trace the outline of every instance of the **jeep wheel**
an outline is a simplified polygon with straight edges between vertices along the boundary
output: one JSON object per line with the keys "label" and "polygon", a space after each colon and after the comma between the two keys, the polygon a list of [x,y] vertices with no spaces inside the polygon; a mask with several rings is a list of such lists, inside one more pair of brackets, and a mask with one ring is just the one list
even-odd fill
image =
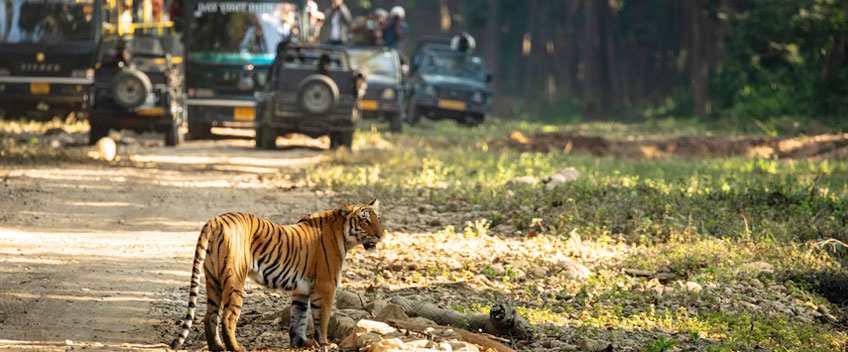
{"label": "jeep wheel", "polygon": [[472,127],[476,126],[480,124],[484,121],[485,115],[483,114],[468,114],[464,116],[459,120],[458,121],[459,123],[468,127]]}
{"label": "jeep wheel", "polygon": [[133,68],[122,69],[115,77],[113,85],[114,89],[113,94],[114,101],[118,106],[129,109],[142,105],[146,100],[148,96],[152,91],[152,84],[149,78],[145,73]]}
{"label": "jeep wheel", "polygon": [[90,123],[89,139],[88,144],[91,145],[95,145],[100,139],[108,136],[110,129],[106,126],[102,126],[104,125]]}
{"label": "jeep wheel", "polygon": [[335,105],[339,98],[339,91],[338,87],[334,81],[326,76],[318,74],[313,74],[303,79],[298,86],[298,102],[303,110],[311,114],[323,114],[328,112]]}
{"label": "jeep wheel", "polygon": [[390,131],[396,133],[401,133],[403,129],[403,113],[399,112],[390,115]]}
{"label": "jeep wheel", "polygon": [[420,120],[420,116],[417,110],[418,110],[416,104],[412,102],[411,101],[408,105],[408,111],[406,115],[407,121],[410,125],[415,126]]}
{"label": "jeep wheel", "polygon": [[273,128],[265,127],[261,125],[257,125],[256,131],[255,142],[257,148],[268,150],[275,149],[276,147],[276,138],[277,136]]}
{"label": "jeep wheel", "polygon": [[211,128],[211,124],[207,122],[203,121],[189,121],[189,129],[188,133],[191,140],[195,140],[210,139],[212,138]]}
{"label": "jeep wheel", "polygon": [[172,122],[167,128],[165,132],[164,141],[166,146],[175,146],[183,142],[184,137],[180,131],[180,125],[176,122]]}
{"label": "jeep wheel", "polygon": [[336,149],[343,146],[348,148],[352,148],[353,136],[353,132],[332,132],[330,135],[330,149]]}

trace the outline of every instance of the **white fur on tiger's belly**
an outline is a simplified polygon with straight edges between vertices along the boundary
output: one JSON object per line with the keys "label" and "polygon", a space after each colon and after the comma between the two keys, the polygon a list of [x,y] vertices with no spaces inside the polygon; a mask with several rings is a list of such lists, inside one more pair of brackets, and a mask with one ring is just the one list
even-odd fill
{"label": "white fur on tiger's belly", "polygon": [[[289,280],[282,280],[281,287],[275,287],[272,283],[266,282],[265,278],[259,270],[250,270],[248,274],[253,281],[266,288],[281,289],[281,290],[298,294],[308,294],[311,292],[312,284],[313,283],[308,280],[300,278],[294,280],[294,284],[292,289],[287,289],[284,285]],[[274,271],[269,275],[274,277]]]}

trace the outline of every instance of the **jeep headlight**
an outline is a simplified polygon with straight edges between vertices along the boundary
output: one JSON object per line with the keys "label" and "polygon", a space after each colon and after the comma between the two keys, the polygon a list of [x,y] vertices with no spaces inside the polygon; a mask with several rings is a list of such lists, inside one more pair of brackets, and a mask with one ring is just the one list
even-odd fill
{"label": "jeep headlight", "polygon": [[435,87],[432,85],[426,85],[424,91],[426,95],[434,96],[438,95],[437,94]]}
{"label": "jeep headlight", "polygon": [[483,93],[478,91],[479,92],[475,92],[472,96],[472,100],[474,103],[481,104],[484,102],[484,97]]}
{"label": "jeep headlight", "polygon": [[94,74],[94,70],[92,69],[84,69],[86,70],[80,69],[76,69],[78,70],[72,70],[71,75],[72,77],[77,78],[93,78]]}
{"label": "jeep headlight", "polygon": [[382,98],[385,100],[391,100],[395,98],[395,90],[391,88],[387,88],[382,91]]}

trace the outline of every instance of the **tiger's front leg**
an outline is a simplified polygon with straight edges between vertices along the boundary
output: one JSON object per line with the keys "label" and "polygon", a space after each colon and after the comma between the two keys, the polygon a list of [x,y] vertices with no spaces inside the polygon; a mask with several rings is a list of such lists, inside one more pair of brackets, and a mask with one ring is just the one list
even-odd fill
{"label": "tiger's front leg", "polygon": [[335,286],[326,285],[323,287],[319,287],[313,296],[312,302],[312,309],[314,328],[314,336],[316,341],[321,345],[330,345],[328,338],[328,327],[334,301]]}

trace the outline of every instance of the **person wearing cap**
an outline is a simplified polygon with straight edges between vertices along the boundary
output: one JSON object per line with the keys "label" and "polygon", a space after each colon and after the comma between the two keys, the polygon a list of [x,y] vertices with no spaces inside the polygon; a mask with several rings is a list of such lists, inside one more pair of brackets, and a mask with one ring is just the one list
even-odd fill
{"label": "person wearing cap", "polygon": [[395,49],[401,52],[403,48],[403,40],[408,32],[409,30],[409,26],[405,20],[405,10],[399,6],[395,6],[390,11],[388,20],[383,29],[383,37],[384,45]]}
{"label": "person wearing cap", "polygon": [[351,13],[345,4],[343,0],[332,0],[332,7],[324,12],[330,25],[328,36],[328,43],[335,45],[344,45],[348,40],[348,34],[352,21]]}
{"label": "person wearing cap", "polygon": [[388,15],[388,12],[380,8],[378,8],[364,16],[361,16],[354,20],[350,30],[353,36],[353,42],[358,45],[368,45],[372,46],[382,44],[382,29]]}
{"label": "person wearing cap", "polygon": [[473,36],[468,33],[464,31],[452,37],[450,45],[453,50],[464,52],[469,52],[474,50],[476,46],[476,42]]}

